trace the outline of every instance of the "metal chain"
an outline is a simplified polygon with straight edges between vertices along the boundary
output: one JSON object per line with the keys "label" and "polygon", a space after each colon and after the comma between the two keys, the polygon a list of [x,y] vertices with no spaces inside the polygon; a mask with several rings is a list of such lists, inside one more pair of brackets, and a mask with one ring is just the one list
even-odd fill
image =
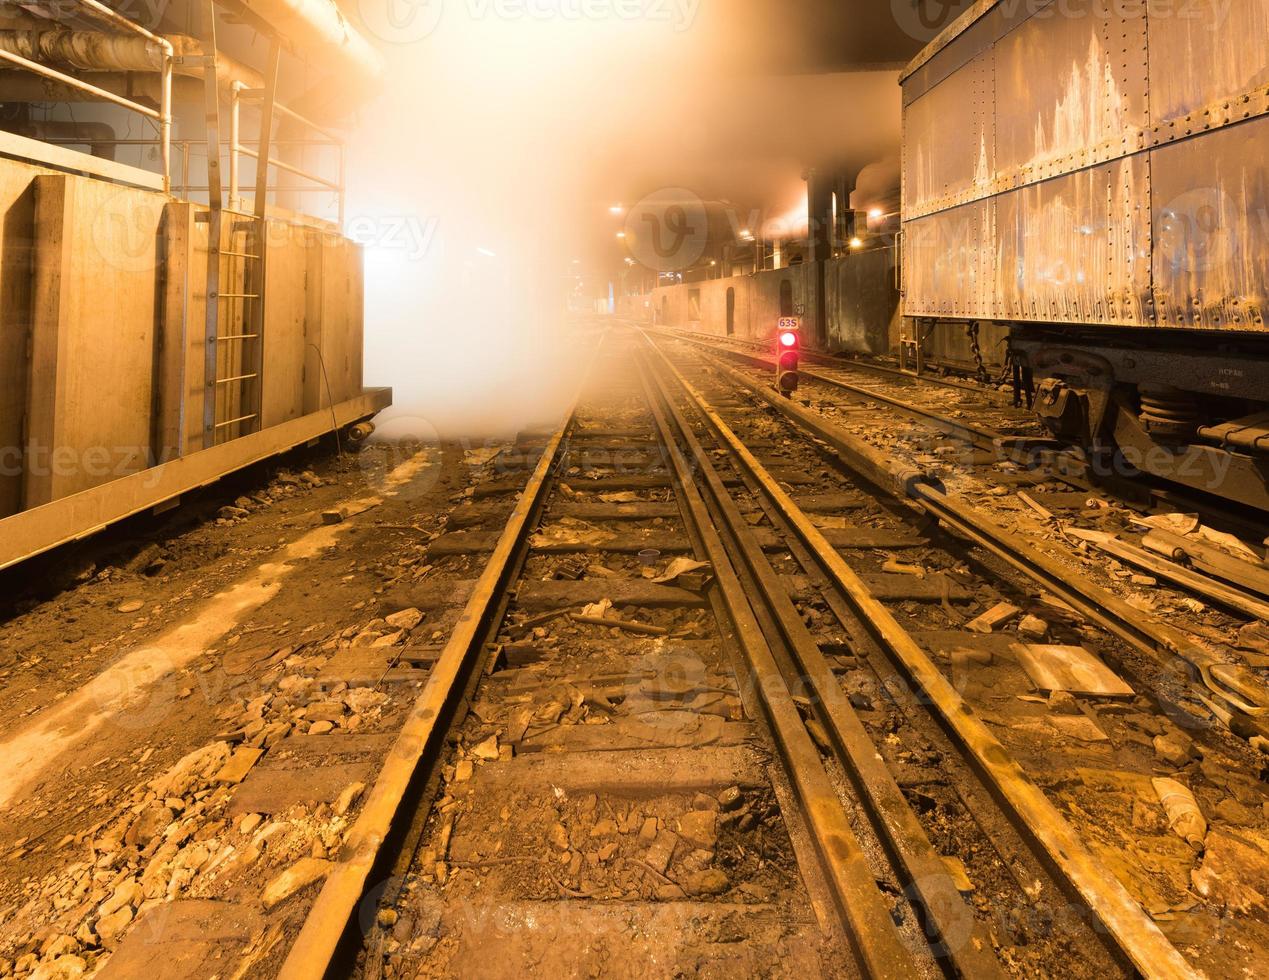
{"label": "metal chain", "polygon": [[990,382],[990,376],[986,368],[980,345],[979,326],[978,321],[971,321],[967,326],[967,331],[976,366],[976,379],[985,384]]}

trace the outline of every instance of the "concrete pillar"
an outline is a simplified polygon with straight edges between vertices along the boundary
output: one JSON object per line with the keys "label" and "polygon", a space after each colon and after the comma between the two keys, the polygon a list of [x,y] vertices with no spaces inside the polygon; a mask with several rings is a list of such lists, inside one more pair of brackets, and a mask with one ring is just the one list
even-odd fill
{"label": "concrete pillar", "polygon": [[808,195],[808,249],[807,254],[809,303],[806,313],[807,326],[816,346],[825,347],[827,340],[827,323],[825,307],[825,263],[831,256],[831,232],[833,179],[828,175],[811,167],[805,173]]}

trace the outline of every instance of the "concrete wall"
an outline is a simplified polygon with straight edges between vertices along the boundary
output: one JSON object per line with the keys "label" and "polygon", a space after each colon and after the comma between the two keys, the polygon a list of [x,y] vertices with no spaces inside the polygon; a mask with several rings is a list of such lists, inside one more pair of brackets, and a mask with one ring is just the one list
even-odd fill
{"label": "concrete wall", "polygon": [[[794,313],[812,303],[808,286],[809,266],[795,266],[780,270],[656,288],[650,298],[656,323],[728,336],[728,292],[732,292],[734,305],[731,335],[740,339],[763,340],[772,336],[782,312],[782,283],[788,283],[787,297],[792,303]],[[627,308],[627,315],[638,311],[638,304]]]}
{"label": "concrete wall", "polygon": [[[0,517],[46,503],[204,447],[208,228],[203,207],[89,177],[61,174],[0,158]],[[328,227],[289,218],[269,218],[261,417],[267,428],[362,393],[362,270],[360,249]],[[248,348],[225,343],[218,345],[218,376],[252,371]],[[241,262],[222,276],[221,292],[249,292]],[[250,411],[252,391],[222,403],[222,412]],[[230,311],[222,313],[221,333],[231,332],[239,322]],[[325,360],[331,391],[328,399],[317,351]],[[224,245],[242,250],[242,236]]]}
{"label": "concrete wall", "polygon": [[900,325],[899,296],[895,282],[894,252],[891,247],[854,253],[826,262],[825,298],[829,347],[834,351],[875,354],[886,354],[898,346]]}
{"label": "concrete wall", "polygon": [[[629,297],[619,311],[625,315],[643,319],[650,312],[660,324],[727,336],[727,291],[734,290],[733,335],[741,339],[765,340],[773,336],[778,318],[787,312],[790,299],[793,313],[804,317],[804,333],[808,344],[813,343],[812,326],[815,301],[814,264],[800,264],[776,271],[656,288],[648,299],[651,307],[644,307],[644,297]],[[898,346],[900,322],[898,294],[894,281],[893,250],[877,248],[825,262],[826,348],[832,351],[886,353]],[[783,299],[781,286],[788,283]]]}

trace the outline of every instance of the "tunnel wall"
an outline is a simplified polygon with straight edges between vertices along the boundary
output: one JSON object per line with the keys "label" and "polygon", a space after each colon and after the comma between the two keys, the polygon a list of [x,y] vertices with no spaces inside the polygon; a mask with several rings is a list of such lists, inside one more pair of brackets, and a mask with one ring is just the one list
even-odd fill
{"label": "tunnel wall", "polygon": [[894,248],[878,248],[849,254],[826,262],[825,302],[827,309],[826,323],[830,351],[886,355],[898,345],[901,320],[899,313],[899,296],[895,279]]}
{"label": "tunnel wall", "polygon": [[[773,335],[782,309],[782,284],[788,282],[789,296],[796,310],[808,302],[808,267],[799,265],[777,270],[656,288],[650,295],[651,311],[657,324],[695,330],[723,336],[728,336],[727,295],[733,290],[734,306],[731,335],[745,340],[763,340]],[[626,309],[629,316],[638,313],[643,299],[633,296]]]}
{"label": "tunnel wall", "polygon": [[[0,518],[53,501],[203,448],[205,357],[207,222],[199,220],[205,208],[158,193],[0,158]],[[280,214],[268,220],[262,425],[268,428],[362,394],[362,272],[360,248],[324,224]],[[221,292],[244,292],[241,275],[227,275]],[[217,374],[242,366],[242,359],[222,353]]]}
{"label": "tunnel wall", "polygon": [[[780,315],[807,315],[814,302],[814,264],[800,264],[783,269],[694,283],[686,283],[656,288],[649,297],[626,297],[618,312],[639,319],[654,315],[657,324],[727,336],[727,290],[734,290],[735,304],[732,335],[740,339],[763,341],[773,336]],[[835,352],[886,353],[897,347],[900,327],[893,250],[888,248],[863,251],[824,262],[827,348]],[[789,286],[782,303],[782,283]],[[810,326],[805,327],[809,344]]]}

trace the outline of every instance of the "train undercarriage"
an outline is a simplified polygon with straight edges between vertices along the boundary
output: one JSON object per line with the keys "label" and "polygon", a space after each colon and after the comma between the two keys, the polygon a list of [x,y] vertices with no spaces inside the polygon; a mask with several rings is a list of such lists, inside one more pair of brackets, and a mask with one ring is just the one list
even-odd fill
{"label": "train undercarriage", "polygon": [[1057,439],[1083,447],[1097,476],[1133,476],[1142,472],[1188,488],[1269,512],[1269,347],[1254,338],[1243,344],[1229,342],[1205,348],[1142,349],[1114,336],[1074,336],[1023,327],[1014,331],[1008,343],[1018,390]]}

